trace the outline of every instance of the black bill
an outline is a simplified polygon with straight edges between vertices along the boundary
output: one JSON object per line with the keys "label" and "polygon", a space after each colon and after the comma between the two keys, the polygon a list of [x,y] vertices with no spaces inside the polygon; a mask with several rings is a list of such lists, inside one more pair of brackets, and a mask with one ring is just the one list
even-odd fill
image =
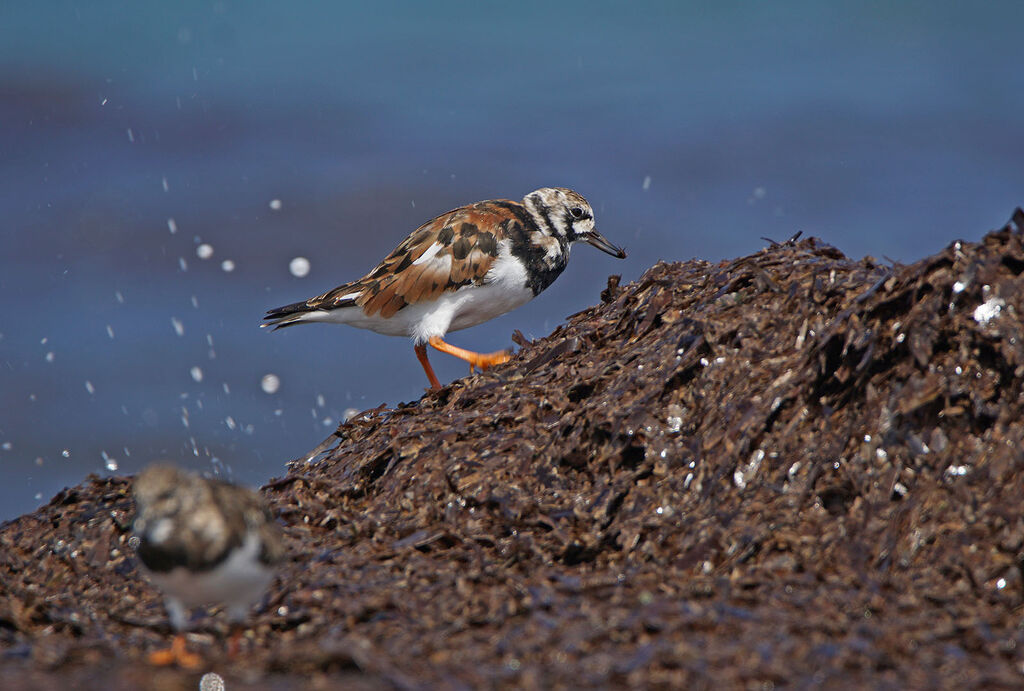
{"label": "black bill", "polygon": [[595,230],[588,234],[583,239],[584,241],[600,250],[620,259],[626,258],[626,253],[624,249],[614,245]]}

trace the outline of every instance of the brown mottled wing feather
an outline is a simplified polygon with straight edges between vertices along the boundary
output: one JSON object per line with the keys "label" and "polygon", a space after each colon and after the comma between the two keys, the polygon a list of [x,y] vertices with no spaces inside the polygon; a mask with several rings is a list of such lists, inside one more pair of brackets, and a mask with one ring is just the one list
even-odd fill
{"label": "brown mottled wing feather", "polygon": [[285,555],[285,548],[281,529],[260,495],[246,488],[211,480],[212,491],[217,495],[218,504],[222,509],[224,519],[236,535],[244,535],[246,530],[254,530],[259,534],[261,541],[260,561],[266,565],[271,566],[281,561]]}
{"label": "brown mottled wing feather", "polygon": [[[516,219],[508,206],[516,203],[503,200],[491,200],[465,206],[437,217],[418,228],[372,271],[361,279],[338,287],[307,302],[311,309],[331,309],[355,303],[369,316],[379,313],[383,318],[388,318],[407,305],[433,300],[447,290],[470,284],[481,284],[498,255],[498,242],[504,238],[506,224]],[[429,252],[434,253],[419,264],[414,263]]]}

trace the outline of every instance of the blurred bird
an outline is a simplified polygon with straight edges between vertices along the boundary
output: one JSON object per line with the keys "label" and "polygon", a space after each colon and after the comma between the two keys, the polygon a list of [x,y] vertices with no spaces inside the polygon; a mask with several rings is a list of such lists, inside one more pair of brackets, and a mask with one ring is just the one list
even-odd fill
{"label": "blurred bird", "polygon": [[282,532],[260,497],[254,491],[217,480],[208,479],[165,465],[153,465],[138,475],[132,487],[137,509],[134,531],[139,540],[137,554],[147,578],[163,592],[170,622],[177,633],[170,649],[151,653],[150,662],[160,665],[177,664],[193,668],[200,664],[200,658],[186,650],[184,632],[187,622],[187,608],[209,605],[223,605],[235,630],[229,642],[229,654],[233,656],[237,651],[241,631],[239,626],[253,605],[259,601],[274,578],[275,568],[285,557]]}
{"label": "blurred bird", "polygon": [[522,202],[503,200],[482,201],[449,211],[420,226],[374,269],[364,277],[307,300],[267,311],[265,326],[280,328],[308,322],[343,323],[385,334],[412,338],[417,356],[434,390],[441,386],[427,358],[426,345],[464,360],[481,371],[510,359],[509,350],[481,354],[453,346],[442,340],[447,332],[475,326],[525,304],[549,286],[566,267],[572,243],[583,241],[619,259],[627,254],[596,231],[592,207],[580,194],[565,188],[541,188],[527,195]]}

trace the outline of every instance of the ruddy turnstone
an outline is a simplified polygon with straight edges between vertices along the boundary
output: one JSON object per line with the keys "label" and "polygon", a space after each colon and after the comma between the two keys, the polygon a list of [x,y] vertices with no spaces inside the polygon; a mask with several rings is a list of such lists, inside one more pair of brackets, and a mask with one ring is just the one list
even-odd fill
{"label": "ruddy turnstone", "polygon": [[142,472],[134,481],[133,492],[137,509],[133,530],[139,539],[137,553],[148,579],[163,592],[170,621],[177,633],[172,648],[150,654],[151,663],[163,665],[177,663],[191,668],[200,665],[199,657],[186,651],[184,633],[187,621],[187,608],[209,605],[224,605],[236,631],[230,641],[229,653],[233,654],[237,648],[239,630],[237,626],[260,599],[273,579],[276,565],[283,560],[285,553],[281,530],[259,496],[250,490],[217,480],[212,480],[165,465],[154,465]]}
{"label": "ruddy turnstone", "polygon": [[525,304],[549,286],[567,266],[571,244],[581,240],[619,259],[627,254],[596,231],[592,208],[583,196],[566,188],[542,188],[528,194],[521,203],[507,200],[482,201],[449,211],[420,226],[366,276],[304,301],[269,310],[262,326],[284,327],[309,322],[343,323],[389,335],[412,337],[415,352],[434,390],[441,386],[427,358],[426,343],[483,370],[509,360],[509,350],[483,354],[456,347],[442,340],[447,332],[475,326]]}

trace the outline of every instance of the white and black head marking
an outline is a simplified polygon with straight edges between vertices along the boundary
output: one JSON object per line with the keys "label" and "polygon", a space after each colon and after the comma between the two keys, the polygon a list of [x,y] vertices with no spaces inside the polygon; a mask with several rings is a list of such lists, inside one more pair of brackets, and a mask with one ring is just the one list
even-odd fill
{"label": "white and black head marking", "polygon": [[612,244],[597,232],[592,208],[584,197],[572,190],[564,188],[541,188],[527,195],[523,202],[544,234],[557,238],[566,250],[571,243],[578,241],[586,242],[609,254],[618,258],[626,258],[624,250]]}
{"label": "white and black head marking", "polygon": [[[586,200],[576,192],[565,188],[542,188],[531,193],[524,199],[524,203],[534,218],[541,232],[545,235],[557,238],[564,243],[570,243],[576,240],[579,235],[592,232],[594,226],[592,209]],[[589,228],[583,227],[589,220]]]}
{"label": "white and black head marking", "polygon": [[625,251],[609,242],[596,229],[592,207],[583,196],[570,189],[562,188],[541,188],[527,195],[523,203],[533,222],[533,231],[528,234],[529,248],[524,251],[521,247],[519,252],[535,280],[530,284],[536,294],[545,289],[566,266],[572,242],[583,241],[617,258],[626,258]]}

